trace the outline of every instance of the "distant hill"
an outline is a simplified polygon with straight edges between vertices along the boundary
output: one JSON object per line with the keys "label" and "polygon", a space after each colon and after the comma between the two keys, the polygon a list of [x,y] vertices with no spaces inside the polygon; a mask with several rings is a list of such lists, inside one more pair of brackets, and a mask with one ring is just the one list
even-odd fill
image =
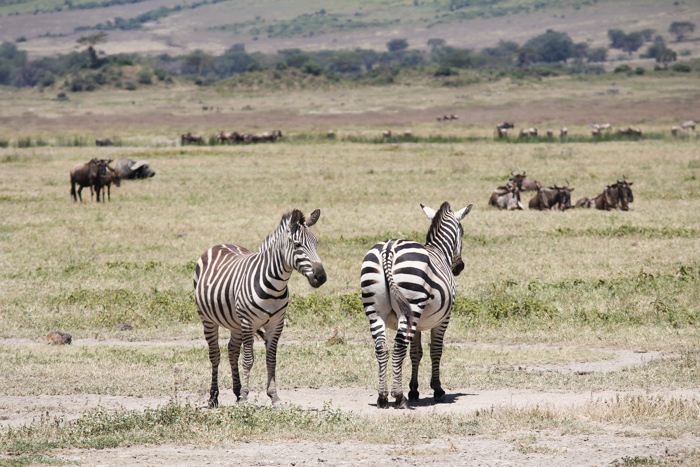
{"label": "distant hill", "polygon": [[[592,47],[608,45],[607,30],[612,29],[635,30],[651,28],[671,42],[668,28],[671,22],[680,20],[700,23],[700,9],[697,1],[647,0],[424,0],[327,0],[319,10],[319,3],[306,0],[192,0],[180,3],[169,0],[0,0],[0,41],[22,41],[21,48],[28,51],[32,58],[73,51],[78,37],[102,30],[108,32],[108,41],[97,48],[107,54],[128,53],[181,55],[199,49],[218,55],[235,44],[245,44],[245,51],[271,53],[281,49],[299,48],[304,50],[343,49],[361,48],[384,50],[389,39],[406,38],[410,48],[428,49],[427,41],[432,38],[444,39],[451,46],[480,49],[495,46],[501,39],[521,43],[550,29],[568,33],[577,42],[588,42]],[[675,49],[687,49],[692,56],[700,57],[700,42],[690,39]]]}

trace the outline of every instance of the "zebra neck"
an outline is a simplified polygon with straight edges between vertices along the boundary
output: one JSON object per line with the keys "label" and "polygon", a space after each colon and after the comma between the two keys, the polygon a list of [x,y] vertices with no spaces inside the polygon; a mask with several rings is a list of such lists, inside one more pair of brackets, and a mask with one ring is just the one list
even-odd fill
{"label": "zebra neck", "polygon": [[452,265],[452,253],[455,246],[446,241],[446,239],[436,236],[428,239],[425,245],[426,249],[433,252],[437,256],[445,261],[447,265]]}
{"label": "zebra neck", "polygon": [[260,252],[260,256],[262,259],[261,265],[265,276],[276,290],[280,291],[284,288],[286,288],[286,284],[291,276],[293,268],[289,261],[283,239],[278,239],[272,246],[264,251]]}

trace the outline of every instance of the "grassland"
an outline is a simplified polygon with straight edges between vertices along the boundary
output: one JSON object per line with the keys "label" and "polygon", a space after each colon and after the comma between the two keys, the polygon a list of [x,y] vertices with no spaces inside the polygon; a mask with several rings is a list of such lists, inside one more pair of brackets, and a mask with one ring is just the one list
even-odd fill
{"label": "grassland", "polygon": [[[628,464],[697,462],[697,451],[700,299],[699,139],[692,135],[670,138],[667,124],[693,116],[686,96],[698,96],[697,84],[685,77],[643,78],[604,78],[485,83],[457,90],[426,86],[268,92],[178,88],[72,96],[66,104],[34,91],[3,91],[0,159],[0,410],[13,427],[0,430],[0,464],[63,463],[96,447],[103,461],[113,452],[135,452],[133,445],[191,446],[210,451],[245,441],[287,447],[323,442],[326,449],[375,449],[361,443],[392,443],[395,456],[457,463],[475,440],[522,463],[527,456],[575,465],[591,458],[577,458],[572,444],[590,436],[606,447],[604,458]],[[288,209],[323,210],[315,231],[329,281],[317,291],[297,274],[291,280],[292,299],[279,351],[278,384],[292,403],[304,394],[321,400],[312,408],[293,406],[277,411],[259,403],[203,412],[210,368],[193,302],[191,275],[197,256],[216,243],[235,243],[254,250]],[[393,237],[423,240],[428,224],[417,203],[437,206],[447,199],[456,208],[474,202],[475,208],[465,221],[464,272],[457,278],[458,294],[443,364],[443,382],[455,400],[439,409],[425,401],[407,416],[377,416],[373,410],[376,362],[359,299],[359,267],[365,251],[377,241]],[[488,194],[517,169],[547,184],[568,181],[575,197],[593,196],[623,174],[635,184],[632,211],[501,212],[487,206]],[[67,171],[92,157],[147,159],[158,174],[150,180],[123,182],[107,204],[71,202]],[[175,137],[183,131],[255,130],[281,128],[285,137],[273,145],[178,147]],[[516,113],[518,126],[568,126],[572,139],[524,143],[494,141],[492,123],[508,119]],[[585,123],[603,120],[608,109],[614,126],[641,125],[650,138],[589,140]],[[95,396],[122,400],[127,408],[61,409],[62,402]],[[577,371],[585,363],[599,369],[631,351],[655,353],[656,358],[607,370]],[[37,344],[54,328],[72,333],[72,346],[52,347]],[[488,391],[516,393],[515,401],[485,409],[480,405]],[[412,129],[414,140],[374,141],[381,129]],[[105,135],[119,138],[121,146],[106,148],[67,144]],[[251,386],[256,393],[264,389],[263,353],[258,348]],[[550,403],[518,403],[521,392],[543,395]],[[441,113],[459,113],[460,119],[447,125],[434,121]],[[230,398],[230,374],[224,359],[221,383]],[[50,414],[30,422],[37,405],[45,404]],[[200,101],[218,105],[222,111],[203,113]],[[615,86],[620,93],[602,98],[592,95]],[[333,346],[326,342],[336,329],[343,342]],[[119,332],[114,326],[128,321],[135,329]],[[160,402],[146,411],[138,399]],[[324,137],[329,127],[338,130],[335,141]],[[421,371],[421,388],[428,388],[428,372]],[[397,437],[442,445],[397,442]],[[35,143],[18,148],[21,137]]]}

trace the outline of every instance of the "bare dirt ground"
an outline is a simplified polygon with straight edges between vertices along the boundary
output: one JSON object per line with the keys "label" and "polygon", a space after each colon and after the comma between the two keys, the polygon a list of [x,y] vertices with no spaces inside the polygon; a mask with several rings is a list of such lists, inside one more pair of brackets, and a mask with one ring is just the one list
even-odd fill
{"label": "bare dirt ground", "polygon": [[[604,428],[604,432],[585,435],[571,435],[546,431],[510,433],[501,437],[475,436],[443,436],[436,439],[397,439],[394,444],[368,444],[357,442],[325,443],[314,441],[236,443],[226,449],[188,446],[132,446],[100,450],[68,450],[55,453],[62,459],[88,466],[157,465],[247,465],[275,466],[328,465],[340,466],[469,465],[504,465],[537,466],[545,464],[575,466],[609,465],[616,460],[638,457],[669,458],[698,446],[700,439],[689,435],[676,439],[641,434],[625,436],[625,426]],[[356,415],[375,417],[403,417],[457,414],[469,415],[483,409],[547,407],[554,411],[580,408],[588,402],[635,394],[668,398],[700,399],[700,388],[659,392],[627,391],[571,392],[543,392],[511,389],[478,390],[467,388],[449,388],[443,404],[434,404],[431,390],[424,390],[419,401],[406,411],[376,409],[376,388],[300,388],[280,390],[282,400],[307,408],[321,410],[328,405]],[[142,410],[166,404],[174,399],[204,408],[208,395],[206,390],[199,393],[182,393],[168,397],[136,397],[89,394],[24,396],[0,396],[0,426],[19,426],[45,415],[75,419],[87,410],[99,407],[106,410]],[[565,364],[513,369],[520,371],[547,371],[579,374],[614,371],[644,365],[653,359],[665,357],[661,352],[641,350],[609,350],[616,356],[612,359],[590,362],[569,362]],[[72,346],[204,346],[204,340],[138,341],[79,339]],[[47,345],[39,340],[21,339],[0,339],[0,346],[30,346]],[[474,342],[455,345],[499,349],[527,348],[536,346],[509,346]],[[230,388],[222,391],[219,402],[226,407],[236,403]],[[263,392],[251,394],[253,403],[268,405],[269,399]]]}

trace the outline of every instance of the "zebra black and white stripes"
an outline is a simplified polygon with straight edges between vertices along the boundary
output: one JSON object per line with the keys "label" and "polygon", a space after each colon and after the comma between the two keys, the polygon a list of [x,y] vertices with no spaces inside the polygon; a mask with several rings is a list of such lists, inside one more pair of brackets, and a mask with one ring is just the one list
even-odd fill
{"label": "zebra black and white stripes", "polygon": [[386,375],[389,352],[386,334],[386,327],[397,330],[393,348],[392,363],[393,371],[392,396],[396,399],[396,408],[406,408],[407,402],[403,394],[401,368],[409,343],[412,366],[409,400],[418,400],[418,366],[422,357],[421,331],[431,330],[431,343],[430,350],[432,366],[431,384],[436,402],[440,402],[445,394],[441,386],[439,370],[444,334],[448,325],[456,291],[455,278],[465,268],[461,256],[463,228],[460,223],[471,210],[472,204],[454,213],[446,201],[438,211],[421,205],[425,213],[432,222],[427,234],[425,245],[411,241],[394,239],[379,243],[370,249],[363,260],[361,275],[362,300],[375,344],[375,350],[379,366],[378,408],[388,408],[388,391]]}
{"label": "zebra black and white stripes", "polygon": [[[319,287],[326,282],[326,274],[317,253],[317,239],[308,228],[315,224],[320,216],[320,210],[315,210],[306,220],[301,211],[296,209],[283,216],[276,230],[265,239],[257,254],[236,245],[217,245],[206,251],[199,259],[194,274],[195,297],[199,316],[204,327],[204,335],[209,347],[209,356],[212,366],[212,378],[209,407],[218,406],[218,368],[220,361],[220,351],[218,343],[219,327],[225,327],[231,331],[231,338],[228,345],[229,358],[233,376],[233,391],[239,401],[246,401],[249,393],[249,376],[253,363],[253,334],[261,329],[265,330],[266,360],[268,377],[267,392],[274,405],[280,403],[275,384],[276,352],[277,344],[283,328],[284,316],[289,300],[287,284],[292,272],[296,270],[306,277],[312,287]],[[242,381],[239,374],[238,362],[241,346],[243,346]]]}

